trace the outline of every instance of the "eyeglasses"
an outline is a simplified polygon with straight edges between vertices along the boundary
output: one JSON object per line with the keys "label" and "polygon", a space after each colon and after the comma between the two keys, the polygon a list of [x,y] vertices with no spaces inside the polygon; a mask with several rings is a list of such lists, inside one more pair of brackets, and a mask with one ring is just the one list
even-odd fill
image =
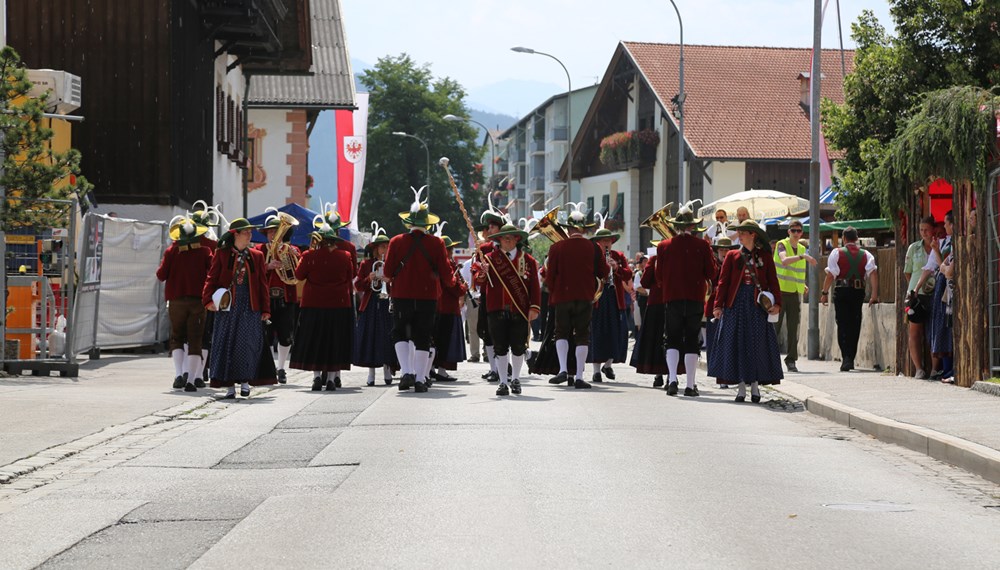
{"label": "eyeglasses", "polygon": [[802,233],[803,231],[802,229],[798,228],[792,228],[788,230],[791,233]]}

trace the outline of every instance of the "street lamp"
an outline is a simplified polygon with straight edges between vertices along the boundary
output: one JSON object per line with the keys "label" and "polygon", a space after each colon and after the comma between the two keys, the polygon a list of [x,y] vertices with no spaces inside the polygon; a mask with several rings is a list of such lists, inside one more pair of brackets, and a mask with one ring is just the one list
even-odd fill
{"label": "street lamp", "polygon": [[397,136],[412,138],[420,142],[424,147],[426,155],[426,176],[427,196],[430,197],[430,155],[428,147],[425,141],[414,135],[404,132],[396,131],[391,133],[392,135]]}
{"label": "street lamp", "polygon": [[683,22],[676,4],[674,0],[669,0],[674,8],[677,15],[680,27],[680,49],[679,72],[679,93],[674,99],[677,105],[678,117],[678,168],[679,174],[678,199],[678,203],[682,204],[686,203],[688,198],[685,185],[686,176],[685,171],[686,164],[684,158],[685,151],[684,130],[684,116],[683,107],[686,96],[684,90],[684,53],[683,30]]}
{"label": "street lamp", "polygon": [[566,189],[571,191],[567,193],[568,199],[572,200],[571,188],[573,177],[573,142],[572,127],[571,104],[571,94],[572,90],[570,74],[565,66],[559,59],[552,55],[547,53],[537,51],[532,48],[520,47],[512,47],[511,50],[518,53],[535,54],[548,57],[556,61],[563,69],[566,75],[568,84],[567,97],[567,133],[569,146],[568,149],[568,180]]}
{"label": "street lamp", "polygon": [[470,118],[459,117],[452,114],[448,114],[442,117],[445,121],[454,122],[468,122],[473,123],[483,128],[490,141],[491,147],[491,169],[490,167],[491,178],[494,174],[494,170],[496,163],[496,143],[488,128],[480,122]]}

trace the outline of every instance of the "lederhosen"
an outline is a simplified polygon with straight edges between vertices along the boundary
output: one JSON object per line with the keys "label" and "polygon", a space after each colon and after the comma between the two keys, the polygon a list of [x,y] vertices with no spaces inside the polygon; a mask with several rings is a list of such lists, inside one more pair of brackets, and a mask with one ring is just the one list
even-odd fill
{"label": "lederhosen", "polygon": [[[510,291],[514,287],[523,286],[527,300],[524,307],[518,308],[513,301],[497,310],[487,312],[488,327],[491,335],[496,356],[503,357],[509,352],[516,356],[521,356],[526,352],[530,326],[526,316],[530,308],[530,296],[525,271],[537,272],[526,261],[526,255],[522,250],[517,253],[518,266],[514,266],[508,255],[498,248],[486,257],[490,265],[487,269],[495,280],[494,287]],[[508,279],[501,277],[500,272],[507,273]]]}
{"label": "lederhosen", "polygon": [[[437,300],[431,299],[416,299],[394,298],[392,302],[393,312],[393,342],[412,341],[415,349],[422,351],[428,351],[431,345],[436,313]],[[406,267],[406,262],[418,250],[424,257],[433,269],[434,264],[422,241],[426,236],[421,232],[411,232],[413,240],[410,248],[400,261],[394,275],[398,276]],[[438,279],[437,274],[431,273],[427,277],[433,279]]]}
{"label": "lederhosen", "polygon": [[[266,269],[266,276],[268,285],[271,310],[270,325],[268,325],[268,345],[276,339],[279,345],[289,347],[293,343],[297,317],[297,304],[289,300],[288,285],[281,281],[274,270]],[[262,244],[259,249],[267,258],[267,248],[269,244]]]}

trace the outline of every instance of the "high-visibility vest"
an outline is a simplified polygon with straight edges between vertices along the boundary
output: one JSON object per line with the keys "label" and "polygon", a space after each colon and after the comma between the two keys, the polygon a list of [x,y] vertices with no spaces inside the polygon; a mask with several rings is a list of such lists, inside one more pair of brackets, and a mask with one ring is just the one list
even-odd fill
{"label": "high-visibility vest", "polygon": [[806,285],[806,260],[802,258],[795,262],[789,265],[783,265],[778,252],[779,248],[783,245],[787,256],[803,255],[806,251],[806,246],[802,244],[798,244],[798,248],[793,248],[789,237],[779,241],[775,250],[774,259],[777,276],[781,291],[791,293],[804,293]]}

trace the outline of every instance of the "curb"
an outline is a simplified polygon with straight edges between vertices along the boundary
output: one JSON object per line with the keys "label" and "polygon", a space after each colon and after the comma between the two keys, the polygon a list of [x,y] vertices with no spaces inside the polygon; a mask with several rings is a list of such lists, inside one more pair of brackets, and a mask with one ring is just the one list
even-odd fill
{"label": "curb", "polygon": [[1000,451],[966,440],[927,428],[882,417],[832,400],[829,395],[805,386],[784,380],[772,389],[802,401],[809,412],[874,437],[882,441],[898,445],[950,464],[996,483],[1000,483]]}

